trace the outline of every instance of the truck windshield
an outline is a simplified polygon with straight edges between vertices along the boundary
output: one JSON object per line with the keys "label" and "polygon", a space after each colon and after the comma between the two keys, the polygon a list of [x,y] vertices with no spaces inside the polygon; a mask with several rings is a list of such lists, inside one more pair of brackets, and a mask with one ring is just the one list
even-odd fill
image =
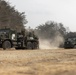
{"label": "truck windshield", "polygon": [[3,38],[8,38],[9,36],[7,32],[0,32],[0,37]]}

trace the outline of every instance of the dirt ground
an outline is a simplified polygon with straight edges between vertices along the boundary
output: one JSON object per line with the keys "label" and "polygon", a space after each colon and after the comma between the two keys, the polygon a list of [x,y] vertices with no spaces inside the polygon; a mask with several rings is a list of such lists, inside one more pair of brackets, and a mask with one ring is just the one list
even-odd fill
{"label": "dirt ground", "polygon": [[8,50],[4,50],[0,49],[0,75],[76,75],[76,49],[49,49],[47,50],[48,49],[44,50],[13,50],[15,49]]}

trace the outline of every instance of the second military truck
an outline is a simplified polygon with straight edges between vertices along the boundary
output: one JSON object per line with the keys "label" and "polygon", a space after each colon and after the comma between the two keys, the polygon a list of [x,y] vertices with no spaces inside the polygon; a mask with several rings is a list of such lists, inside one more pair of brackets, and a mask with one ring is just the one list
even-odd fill
{"label": "second military truck", "polygon": [[66,38],[64,43],[64,47],[65,49],[74,48],[76,45],[76,36],[71,36],[67,38]]}

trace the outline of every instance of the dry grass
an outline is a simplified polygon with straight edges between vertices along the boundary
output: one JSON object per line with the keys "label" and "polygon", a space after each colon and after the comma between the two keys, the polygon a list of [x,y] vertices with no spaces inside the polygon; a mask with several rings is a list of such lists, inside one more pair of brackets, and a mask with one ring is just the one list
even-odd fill
{"label": "dry grass", "polygon": [[0,50],[0,75],[73,75],[71,74],[76,75],[76,49],[69,50],[59,49],[51,49],[47,50],[5,50],[7,51]]}

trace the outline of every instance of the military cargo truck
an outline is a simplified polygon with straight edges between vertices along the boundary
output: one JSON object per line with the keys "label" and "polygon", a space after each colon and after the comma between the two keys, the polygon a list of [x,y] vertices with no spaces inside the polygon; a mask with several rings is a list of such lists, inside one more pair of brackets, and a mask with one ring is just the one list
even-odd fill
{"label": "military cargo truck", "polygon": [[71,36],[71,37],[66,38],[64,43],[64,47],[65,49],[74,48],[76,45],[76,37],[72,36],[74,37]]}
{"label": "military cargo truck", "polygon": [[9,48],[22,49],[38,49],[39,47],[39,40],[37,36],[33,33],[32,32],[28,32],[27,36],[26,33],[24,31],[18,32],[15,30],[11,30],[10,28],[6,28],[4,29],[0,29],[0,48],[3,48],[4,50]]}

